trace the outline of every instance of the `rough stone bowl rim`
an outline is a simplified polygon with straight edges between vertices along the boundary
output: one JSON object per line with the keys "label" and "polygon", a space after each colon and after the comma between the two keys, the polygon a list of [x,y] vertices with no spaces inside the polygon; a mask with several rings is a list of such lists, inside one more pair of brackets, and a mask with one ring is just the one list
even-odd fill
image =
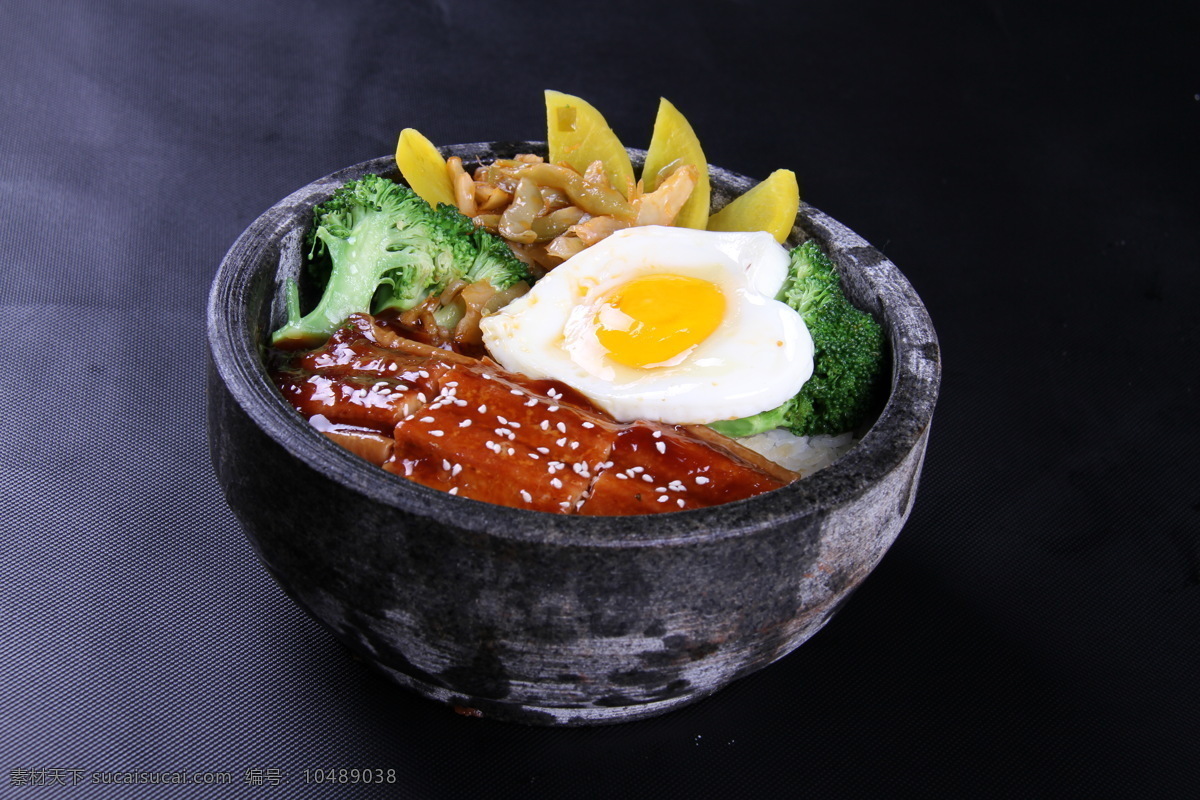
{"label": "rough stone bowl rim", "polygon": [[[877,257],[866,280],[874,289],[888,281],[895,291],[880,303],[892,351],[892,386],[879,417],[854,448],[830,466],[789,486],[749,499],[713,507],[639,516],[587,517],[526,510],[455,497],[381,470],[332,442],[307,423],[275,389],[264,369],[257,318],[238,305],[259,270],[277,271],[279,265],[262,263],[301,222],[299,218],[346,181],[370,172],[398,177],[393,156],[382,156],[337,170],[296,190],[259,215],[228,249],[212,281],[207,308],[207,334],[213,366],[230,394],[260,429],[300,462],[373,502],[468,530],[520,541],[595,547],[647,547],[681,545],[747,535],[783,524],[801,524],[807,518],[848,504],[897,467],[920,442],[930,422],[940,383],[940,359],[932,369],[914,369],[901,351],[920,344],[900,340],[894,326],[903,312],[916,327],[916,339],[937,346],[936,335],[923,304],[899,269],[854,232],[806,203],[802,203],[789,244],[815,226],[844,246],[871,251]],[[471,143],[439,147],[445,156],[460,155],[467,164],[477,154],[491,151],[507,153],[544,151],[544,141]],[[720,185],[737,195],[757,181],[710,164],[714,195]],[[916,412],[897,403],[900,396],[928,398]],[[644,160],[645,151],[628,147],[636,166]]]}

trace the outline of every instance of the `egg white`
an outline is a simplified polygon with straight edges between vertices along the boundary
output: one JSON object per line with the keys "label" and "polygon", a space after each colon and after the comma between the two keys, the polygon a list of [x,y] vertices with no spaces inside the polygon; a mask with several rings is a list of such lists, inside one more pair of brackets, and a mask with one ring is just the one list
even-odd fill
{"label": "egg white", "polygon": [[[492,357],[504,368],[537,379],[555,379],[572,386],[619,421],[642,419],[674,424],[698,424],[750,416],[776,407],[797,393],[813,372],[812,338],[798,313],[774,298],[787,276],[789,253],[767,233],[726,233],[656,226],[623,229],[579,253],[543,277],[532,290],[481,322],[485,344]],[[703,341],[661,365],[640,368],[623,365],[610,358],[596,336],[596,315],[605,312],[604,295],[629,280],[659,272],[708,280],[720,288],[727,305],[719,327]]]}

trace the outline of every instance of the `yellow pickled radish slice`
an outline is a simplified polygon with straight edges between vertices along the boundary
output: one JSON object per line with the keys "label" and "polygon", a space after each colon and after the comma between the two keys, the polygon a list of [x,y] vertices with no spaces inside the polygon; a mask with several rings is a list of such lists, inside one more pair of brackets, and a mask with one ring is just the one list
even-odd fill
{"label": "yellow pickled radish slice", "polygon": [[642,175],[644,192],[651,192],[678,167],[689,164],[697,168],[698,178],[695,188],[675,219],[674,226],[704,230],[707,226],[710,201],[710,184],[707,162],[694,130],[683,115],[666,98],[660,98],[660,103]]}
{"label": "yellow pickled radish slice", "polygon": [[628,199],[635,184],[631,161],[624,147],[598,110],[580,98],[551,90],[545,90],[545,97],[547,116],[547,137],[550,163],[565,163],[582,174],[593,161],[600,160],[604,165],[606,174],[613,187]]}
{"label": "yellow pickled radish slice", "polygon": [[780,169],[720,210],[709,218],[707,228],[714,231],[768,231],[781,244],[787,239],[794,225],[800,202],[798,182],[792,170]]}
{"label": "yellow pickled radish slice", "polygon": [[424,136],[414,129],[406,128],[401,133],[398,140],[395,159],[402,176],[415,193],[435,208],[440,203],[455,205],[455,195],[444,158],[433,144]]}

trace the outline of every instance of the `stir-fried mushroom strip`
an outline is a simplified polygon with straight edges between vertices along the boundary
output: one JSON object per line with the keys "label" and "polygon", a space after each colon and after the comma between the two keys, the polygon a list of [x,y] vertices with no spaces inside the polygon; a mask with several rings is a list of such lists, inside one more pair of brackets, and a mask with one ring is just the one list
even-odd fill
{"label": "stir-fried mushroom strip", "polygon": [[451,494],[519,508],[589,515],[643,514],[711,506],[753,496],[783,486],[798,477],[710,430],[645,422],[619,423],[564,384],[505,372],[491,362],[409,339],[365,314],[356,314],[319,349],[281,355],[271,374],[285,398],[321,432],[388,471]]}
{"label": "stir-fried mushroom strip", "polygon": [[479,357],[485,354],[480,322],[485,315],[494,312],[529,290],[528,284],[520,282],[504,290],[498,290],[487,280],[470,283],[455,279],[439,294],[431,295],[423,302],[403,312],[383,312],[377,320],[378,324],[412,339],[432,345]]}
{"label": "stir-fried mushroom strip", "polygon": [[609,182],[602,161],[594,161],[583,174],[565,165],[546,163],[539,155],[521,154],[512,159],[500,159],[477,168],[469,176],[458,156],[446,160],[458,209],[484,228],[505,238],[520,258],[542,270],[550,270],[573,255],[623,227],[672,224],[697,183],[698,171],[689,164],[672,170],[654,191],[646,192],[641,181],[629,189],[629,198]]}

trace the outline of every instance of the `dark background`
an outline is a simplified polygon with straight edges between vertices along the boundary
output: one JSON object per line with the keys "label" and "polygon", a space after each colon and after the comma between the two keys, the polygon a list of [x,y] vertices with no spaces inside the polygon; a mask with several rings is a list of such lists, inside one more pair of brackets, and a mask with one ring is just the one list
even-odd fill
{"label": "dark background", "polygon": [[[397,784],[333,793],[349,797],[877,796],[1168,797],[1194,792],[1200,776],[1200,501],[1197,302],[1200,292],[1200,7],[1195,2],[1057,3],[1040,0],[612,3],[7,0],[0,21],[0,761],[0,797],[51,796],[52,790],[14,786],[14,769],[233,771],[232,789],[114,789],[106,796],[329,796],[330,788],[303,785],[304,768],[394,768]],[[592,729],[533,729],[459,717],[376,678],[280,593],[254,557],[210,472],[204,425],[204,311],[208,284],[225,250],[258,213],[303,184],[343,166],[392,152],[399,129],[412,125],[438,143],[544,137],[543,88],[583,95],[600,109],[627,145],[646,147],[659,95],[690,118],[710,161],[760,179],[779,166],[797,171],[805,199],[853,228],[897,262],[926,302],[944,348],[944,382],[915,511],[885,561],[823,632],[782,661],[693,706],[653,720]],[[245,769],[282,770],[286,787],[241,784]]]}

